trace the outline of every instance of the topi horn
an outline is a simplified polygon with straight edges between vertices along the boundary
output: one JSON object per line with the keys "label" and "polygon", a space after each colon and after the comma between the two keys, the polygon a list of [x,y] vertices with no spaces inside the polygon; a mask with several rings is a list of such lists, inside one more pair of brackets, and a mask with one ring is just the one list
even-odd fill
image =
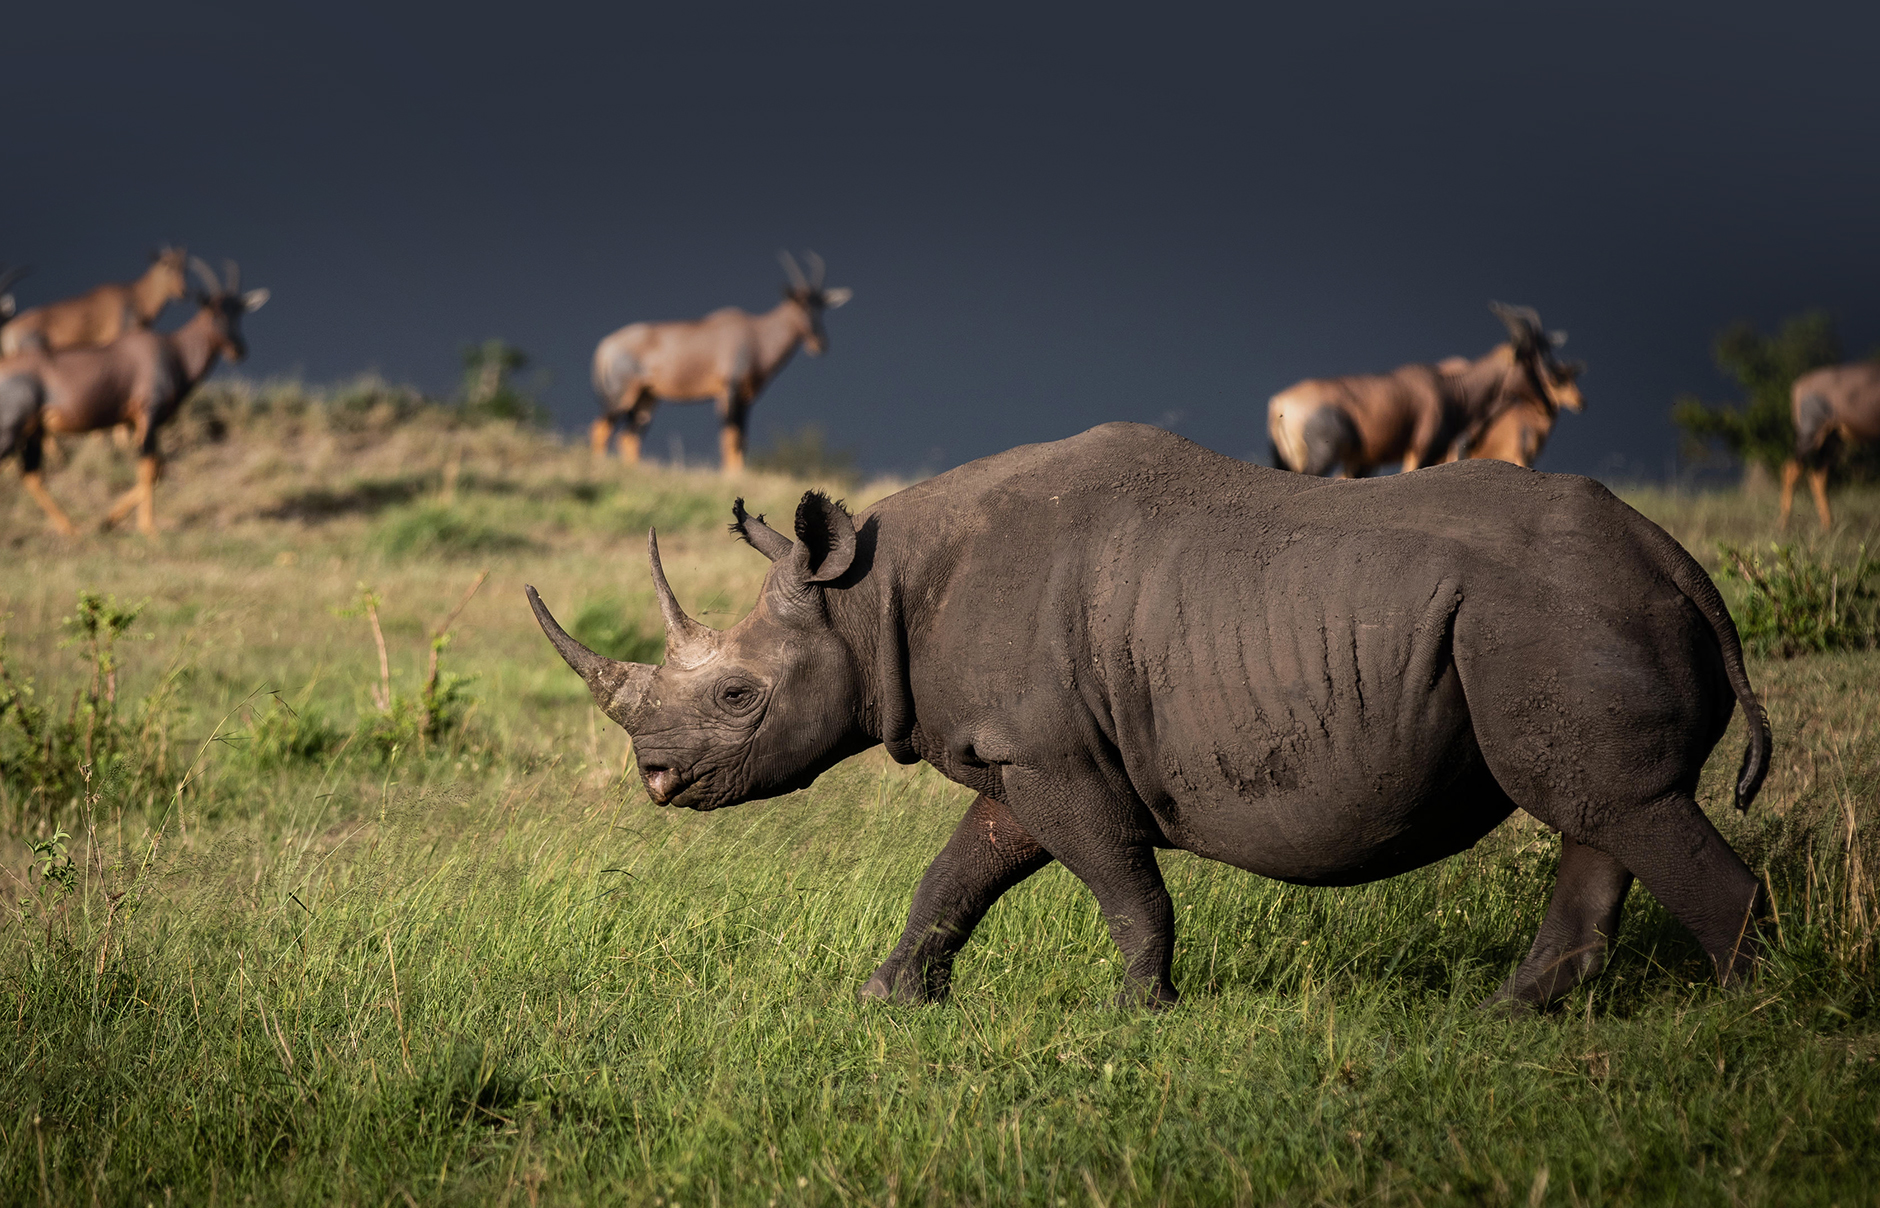
{"label": "topi horn", "polygon": [[563,658],[583,679],[597,704],[605,714],[630,732],[643,705],[657,668],[650,665],[612,660],[589,649],[565,632],[545,606],[534,587],[525,587],[528,601],[541,628]]}
{"label": "topi horn", "polygon": [[1490,302],[1490,309],[1503,323],[1516,343],[1524,347],[1536,345],[1544,339],[1538,312],[1531,307],[1510,305],[1499,302]]}
{"label": "topi horn", "polygon": [[806,293],[810,291],[810,286],[792,254],[786,250],[779,250],[779,260],[796,292]]}
{"label": "topi horn", "polygon": [[656,594],[666,626],[667,660],[681,667],[695,667],[706,655],[716,632],[696,622],[686,615],[678,603],[665,576],[657,544],[656,530],[649,529],[649,558]]}
{"label": "topi horn", "polygon": [[189,266],[206,286],[210,297],[220,296],[223,292],[222,284],[209,264],[199,257],[191,255],[188,259]]}

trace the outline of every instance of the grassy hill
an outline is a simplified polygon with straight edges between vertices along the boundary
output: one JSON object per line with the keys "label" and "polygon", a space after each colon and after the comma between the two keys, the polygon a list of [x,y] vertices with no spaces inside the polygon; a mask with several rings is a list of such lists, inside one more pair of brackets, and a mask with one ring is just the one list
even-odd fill
{"label": "grassy hill", "polygon": [[[528,581],[591,643],[652,659],[660,646],[642,538],[656,524],[674,588],[697,617],[723,627],[751,605],[766,563],[724,535],[732,495],[787,515],[804,482],[602,464],[546,435],[462,418],[371,382],[329,394],[233,385],[192,404],[157,501],[164,534],[53,538],[20,490],[0,494],[7,712],[0,719],[0,968],[11,1025],[0,1029],[0,1198],[7,1202],[776,1204],[1322,1202],[1864,1202],[1880,1145],[1874,821],[1880,792],[1880,652],[1855,651],[1751,662],[1778,735],[1774,770],[1747,819],[1726,806],[1741,726],[1719,746],[1701,800],[1774,891],[1776,950],[1754,988],[1719,992],[1692,940],[1638,889],[1611,970],[1548,1018],[1505,1021],[1474,1010],[1529,944],[1548,897],[1557,840],[1516,819],[1472,852],[1394,881],[1340,891],[1290,888],[1173,852],[1162,857],[1182,924],[1175,972],[1187,999],[1164,1016],[1114,1011],[1115,954],[1087,891],[1053,867],[1000,902],[960,961],[952,1003],[932,1010],[856,1005],[852,993],[895,942],[913,886],[970,797],[929,770],[861,755],[802,793],[709,816],[653,809],[628,766],[628,745],[544,643],[521,598]],[[1773,498],[1643,491],[1628,496],[1716,570],[1719,541],[1767,547]],[[130,461],[101,438],[72,443],[48,483],[81,523],[131,482]],[[1845,562],[1880,526],[1880,492],[1842,497],[1843,528],[1825,542],[1797,523],[1801,547]],[[433,636],[486,569],[449,631],[426,706]],[[843,491],[862,506],[898,484]]]}

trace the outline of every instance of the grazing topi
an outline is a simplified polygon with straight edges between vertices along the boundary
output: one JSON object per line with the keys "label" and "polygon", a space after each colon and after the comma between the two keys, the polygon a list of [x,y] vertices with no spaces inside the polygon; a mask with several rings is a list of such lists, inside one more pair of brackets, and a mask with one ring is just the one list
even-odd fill
{"label": "grazing topi", "polygon": [[184,297],[189,289],[185,273],[185,249],[166,247],[152,254],[150,266],[137,280],[127,283],[104,283],[78,296],[25,310],[0,329],[0,356],[13,356],[32,349],[55,352],[70,348],[104,346],[129,330],[150,327],[170,300]]}
{"label": "grazing topi", "polygon": [[825,264],[813,251],[805,255],[811,268],[807,277],[787,252],[779,254],[788,277],[782,303],[762,315],[752,315],[736,307],[723,308],[695,321],[631,324],[604,338],[596,348],[591,376],[604,413],[590,428],[594,455],[603,457],[618,428],[620,456],[629,463],[639,460],[642,437],[659,402],[715,401],[720,422],[721,468],[728,474],[743,470],[749,409],[770,380],[787,364],[800,344],[816,357],[828,348],[822,315],[850,301],[853,292],[846,287],[824,288]]}
{"label": "grazing topi", "polygon": [[1826,490],[1829,467],[1841,442],[1856,444],[1880,441],[1880,362],[1868,361],[1818,369],[1798,377],[1792,388],[1792,415],[1796,436],[1795,454],[1783,467],[1779,523],[1786,526],[1792,507],[1795,487],[1805,467],[1823,531],[1832,527],[1832,515]]}
{"label": "grazing topi", "polygon": [[1508,329],[1511,338],[1474,362],[1455,357],[1438,365],[1410,364],[1385,374],[1305,380],[1271,397],[1268,425],[1276,466],[1322,477],[1340,467],[1350,477],[1365,477],[1379,466],[1399,461],[1405,472],[1433,463],[1477,437],[1507,407],[1533,399],[1552,409],[1581,410],[1584,404],[1575,380],[1582,368],[1554,356],[1566,335],[1545,332],[1532,308],[1489,304]]}
{"label": "grazing topi", "polygon": [[0,457],[18,453],[24,484],[58,531],[69,536],[76,530],[41,482],[41,460],[44,437],[131,425],[139,455],[137,482],[110,510],[104,524],[109,527],[136,509],[141,533],[155,534],[154,488],[161,467],[157,432],[173,417],[183,400],[223,357],[238,363],[247,352],[240,319],[268,301],[268,289],[240,290],[238,265],[228,260],[221,280],[207,264],[193,256],[189,264],[206,287],[195,294],[199,312],[179,329],[166,334],[135,327],[103,347],[50,352],[34,349],[0,360]]}

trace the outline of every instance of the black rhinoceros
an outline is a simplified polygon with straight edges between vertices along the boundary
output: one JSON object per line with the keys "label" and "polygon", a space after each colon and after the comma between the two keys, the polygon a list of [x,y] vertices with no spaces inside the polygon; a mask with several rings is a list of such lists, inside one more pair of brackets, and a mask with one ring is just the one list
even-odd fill
{"label": "black rhinoceros", "polygon": [[895,494],[854,517],[817,492],[803,496],[790,540],[734,504],[732,530],[773,561],[754,612],[724,632],[694,623],[672,597],[651,534],[648,551],[669,641],[663,667],[614,662],[574,642],[528,589],[538,621],[608,715],[630,732],[648,793],[657,803],[708,810],[801,789],[840,760],[879,743],[902,763],[923,759],[979,795],[915,892],[907,932],[861,993],[913,1002],[945,996],[954,956],[1002,892],[1055,858],[1092,889],[1128,966],[1124,999],[1172,1003],[1173,911],[1154,852],[1175,847],[1291,883],[1338,886],[1391,876],[1469,848],[1518,807],[1564,834],[1555,893],[1535,944],[1496,999],[1543,1005],[1599,969],[1634,874],[1700,939],[1726,982],[1750,971],[1759,884],[1693,800],[1701,768],[1740,701],[1750,737],[1736,787],[1739,808],[1753,799],[1768,764],[1769,727],[1745,674],[1737,633],[1711,580],[1673,539],[1594,481],[1475,460],[1377,480],[1325,481],[1241,463],[1154,428],[1116,423],[976,461]]}

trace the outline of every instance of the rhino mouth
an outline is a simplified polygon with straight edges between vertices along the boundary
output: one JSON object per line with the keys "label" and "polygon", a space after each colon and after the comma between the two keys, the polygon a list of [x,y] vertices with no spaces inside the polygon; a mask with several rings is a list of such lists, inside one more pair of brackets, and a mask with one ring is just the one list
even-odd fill
{"label": "rhino mouth", "polygon": [[700,812],[708,812],[719,807],[720,803],[710,799],[709,773],[685,772],[669,766],[654,764],[641,767],[642,779],[649,797],[657,806],[689,809]]}

